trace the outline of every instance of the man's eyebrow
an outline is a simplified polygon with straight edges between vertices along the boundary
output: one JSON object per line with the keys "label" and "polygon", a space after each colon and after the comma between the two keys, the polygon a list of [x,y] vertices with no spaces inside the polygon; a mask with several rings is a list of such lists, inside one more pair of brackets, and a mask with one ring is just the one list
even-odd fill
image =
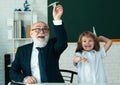
{"label": "man's eyebrow", "polygon": [[37,28],[49,28],[47,27],[34,27]]}
{"label": "man's eyebrow", "polygon": [[35,26],[38,27],[49,27],[47,26]]}

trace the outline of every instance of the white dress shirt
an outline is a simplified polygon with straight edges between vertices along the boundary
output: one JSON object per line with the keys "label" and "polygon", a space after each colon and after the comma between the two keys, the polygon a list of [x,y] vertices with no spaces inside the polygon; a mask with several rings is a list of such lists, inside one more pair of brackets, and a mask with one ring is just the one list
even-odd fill
{"label": "white dress shirt", "polygon": [[[31,58],[31,67],[32,77],[33,75],[36,79],[38,84],[39,83],[41,82],[40,73],[39,65],[38,58],[38,53],[39,53],[37,49],[35,48],[38,47],[34,42],[33,46]],[[53,24],[56,25],[62,25],[62,20],[53,20]]]}
{"label": "white dress shirt", "polygon": [[104,70],[102,58],[106,56],[106,53],[104,47],[100,48],[100,51],[98,51],[92,50],[91,52],[83,51],[82,53],[78,52],[75,53],[75,56],[84,57],[88,59],[88,62],[80,62],[77,64],[78,70],[78,83],[106,83],[106,78]]}
{"label": "white dress shirt", "polygon": [[33,46],[31,58],[31,67],[32,77],[33,75],[36,79],[38,84],[39,83],[41,82],[40,75],[39,65],[38,58],[38,53],[39,53],[37,49],[35,48],[38,47],[34,44]]}

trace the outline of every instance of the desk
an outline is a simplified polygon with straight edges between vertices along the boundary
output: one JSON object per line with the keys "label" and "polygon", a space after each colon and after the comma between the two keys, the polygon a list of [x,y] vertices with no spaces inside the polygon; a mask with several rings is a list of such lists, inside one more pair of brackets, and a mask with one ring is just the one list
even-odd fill
{"label": "desk", "polygon": [[29,85],[120,85],[120,83],[114,83],[102,84],[83,84],[71,83],[45,83],[43,84],[26,84]]}
{"label": "desk", "polygon": [[[25,84],[28,85],[120,85],[120,83],[113,83],[101,84],[83,84],[71,83],[41,83],[39,84]],[[11,85],[23,85],[21,84],[8,84]]]}

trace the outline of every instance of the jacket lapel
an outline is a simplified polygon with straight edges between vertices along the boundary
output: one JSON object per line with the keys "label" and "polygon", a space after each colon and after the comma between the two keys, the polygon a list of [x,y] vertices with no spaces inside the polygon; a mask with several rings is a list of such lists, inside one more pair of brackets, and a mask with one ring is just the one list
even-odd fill
{"label": "jacket lapel", "polygon": [[28,68],[29,66],[28,70],[30,71],[30,75],[32,75],[31,72],[31,57],[33,45],[33,44],[34,43],[30,44],[30,47],[29,45],[27,49],[28,51],[27,50],[26,55],[28,59]]}

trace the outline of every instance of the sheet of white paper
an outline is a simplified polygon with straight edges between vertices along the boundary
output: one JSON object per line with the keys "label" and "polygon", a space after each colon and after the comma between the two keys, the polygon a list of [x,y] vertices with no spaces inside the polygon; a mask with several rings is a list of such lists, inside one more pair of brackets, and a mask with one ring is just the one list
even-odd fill
{"label": "sheet of white paper", "polygon": [[93,28],[93,34],[97,36],[94,25]]}
{"label": "sheet of white paper", "polygon": [[57,2],[54,2],[48,5],[49,6],[47,7],[56,6],[57,3],[59,3],[59,1],[55,1]]}

